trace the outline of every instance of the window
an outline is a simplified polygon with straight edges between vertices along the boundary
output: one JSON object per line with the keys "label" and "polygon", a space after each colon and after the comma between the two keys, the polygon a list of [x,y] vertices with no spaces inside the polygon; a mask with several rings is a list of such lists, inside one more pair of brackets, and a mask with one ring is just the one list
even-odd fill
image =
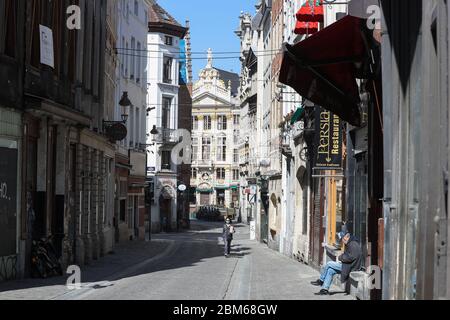
{"label": "window", "polygon": [[227,128],[227,119],[225,115],[219,115],[218,118],[218,130],[226,130]]}
{"label": "window", "polygon": [[170,162],[171,155],[171,151],[164,150],[163,152],[162,150],[161,163],[161,169],[164,170],[171,170],[171,160]]}
{"label": "window", "polygon": [[127,41],[126,43],[126,47],[125,64],[125,77],[128,77],[128,70],[129,64],[128,66],[129,54],[128,56],[129,50],[129,45]]}
{"label": "window", "polygon": [[140,113],[139,108],[136,107],[135,114],[135,143],[136,145],[139,144],[140,140]]}
{"label": "window", "polygon": [[144,21],[147,26],[148,23],[148,13],[144,10],[145,21]]}
{"label": "window", "polygon": [[207,137],[204,137],[202,140],[202,160],[210,160],[210,158],[211,138]]}
{"label": "window", "polygon": [[127,136],[127,146],[132,147],[134,143],[134,122],[135,118],[134,111],[134,107],[130,106],[129,112],[129,116],[127,122],[127,130],[129,133]]}
{"label": "window", "polygon": [[202,129],[207,130],[211,130],[211,116],[204,116],[204,122],[203,124],[204,128]]}
{"label": "window", "polygon": [[238,163],[239,161],[239,154],[238,149],[234,149],[233,152],[233,161],[234,163]]}
{"label": "window", "polygon": [[236,126],[240,124],[240,115],[233,115],[233,124]]}
{"label": "window", "polygon": [[163,62],[163,82],[166,83],[171,84],[172,82],[172,67],[173,59],[170,57],[164,57]]}
{"label": "window", "polygon": [[[11,0],[7,0],[2,2],[4,3],[0,7],[0,53],[3,53],[11,57],[16,57],[16,40],[17,18],[17,1]],[[55,6],[59,6],[58,2]],[[57,61],[55,56],[55,58],[55,64]],[[55,38],[55,43],[57,40]]]}
{"label": "window", "polygon": [[135,0],[134,3],[134,12],[135,16],[139,16],[139,5],[137,0]]}
{"label": "window", "polygon": [[219,168],[217,169],[216,170],[216,178],[220,180],[224,180],[225,178],[225,168]]}
{"label": "window", "polygon": [[135,39],[133,36],[131,39],[131,57],[130,74],[130,79],[134,79],[135,71],[136,64],[135,63],[136,56],[135,51],[136,48]]}
{"label": "window", "polygon": [[239,130],[235,130],[234,133],[234,137],[233,135],[234,140],[234,144],[238,144],[239,142],[239,134],[240,134]]}
{"label": "window", "polygon": [[136,77],[136,83],[140,83],[141,79],[141,59],[140,55],[142,54],[141,51],[141,43],[139,42],[137,42],[137,52],[136,56],[137,62],[137,67],[135,75]]}
{"label": "window", "polygon": [[198,169],[196,168],[192,168],[191,175],[191,179],[197,179]]}
{"label": "window", "polygon": [[165,36],[165,44],[171,46],[173,45],[173,37],[169,36]]}
{"label": "window", "polygon": [[169,127],[170,129],[170,118],[172,99],[167,97],[163,97],[162,102],[162,128],[168,129]]}
{"label": "window", "polygon": [[218,138],[217,151],[217,161],[226,161],[226,137],[220,137]]}
{"label": "window", "polygon": [[126,216],[126,207],[125,209],[126,204],[126,200],[124,199],[122,200],[120,200],[120,208],[119,219],[121,222],[125,222]]}
{"label": "window", "polygon": [[198,116],[193,116],[192,119],[192,129],[194,130],[198,130]]}
{"label": "window", "polygon": [[197,160],[198,158],[198,139],[196,138],[192,138],[192,160]]}
{"label": "window", "polygon": [[237,169],[233,169],[233,181],[235,181],[239,180],[239,170]]}
{"label": "window", "polygon": [[[124,67],[125,63],[124,65],[124,60],[122,57],[121,62],[121,67],[122,75],[126,74],[123,72],[125,72]],[[126,38],[122,37],[122,51],[125,46],[125,39]]]}

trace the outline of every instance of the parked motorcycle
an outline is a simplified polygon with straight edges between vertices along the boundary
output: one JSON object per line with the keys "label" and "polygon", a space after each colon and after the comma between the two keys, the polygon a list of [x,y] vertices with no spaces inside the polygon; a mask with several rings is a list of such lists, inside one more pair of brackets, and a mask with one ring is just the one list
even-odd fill
{"label": "parked motorcycle", "polygon": [[59,275],[63,275],[62,267],[60,261],[57,256],[56,252],[52,243],[52,236],[47,238],[43,238],[39,240],[33,240],[32,252],[31,257],[31,264],[32,276],[35,277],[47,278],[48,276]]}

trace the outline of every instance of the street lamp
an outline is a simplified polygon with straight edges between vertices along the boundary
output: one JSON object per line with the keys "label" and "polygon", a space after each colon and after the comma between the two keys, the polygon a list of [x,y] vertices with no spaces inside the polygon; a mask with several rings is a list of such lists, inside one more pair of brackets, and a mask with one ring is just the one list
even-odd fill
{"label": "street lamp", "polygon": [[121,117],[123,121],[123,123],[126,123],[129,115],[129,109],[132,104],[128,97],[128,92],[124,91],[121,99],[119,103],[119,104],[122,108],[122,113]]}
{"label": "street lamp", "polygon": [[104,120],[102,121],[104,130],[106,126],[109,126],[117,124],[126,124],[127,121],[129,116],[129,111],[130,107],[132,104],[128,97],[128,92],[124,91],[120,101],[119,100],[119,104],[122,108],[122,112],[121,117],[122,121],[106,121]]}
{"label": "street lamp", "polygon": [[155,135],[159,134],[159,132],[156,127],[156,125],[153,125],[153,127],[151,131],[149,132],[153,135]]}

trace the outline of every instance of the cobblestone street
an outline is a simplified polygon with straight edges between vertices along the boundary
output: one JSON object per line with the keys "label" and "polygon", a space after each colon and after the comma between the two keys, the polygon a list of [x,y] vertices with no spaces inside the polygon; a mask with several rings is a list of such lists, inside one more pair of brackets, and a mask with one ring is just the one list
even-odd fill
{"label": "cobblestone street", "polygon": [[310,299],[353,299],[337,287],[332,287],[330,296],[317,296],[313,294],[319,290],[309,282],[318,278],[318,271],[284,256],[254,241],[249,240],[248,225],[237,225],[237,233],[233,242],[231,255],[228,259],[223,256],[223,245],[221,239],[221,225],[216,223],[193,224],[193,230],[189,232],[155,235],[150,242],[132,242],[116,247],[115,253],[97,261],[91,265],[82,269],[82,289],[70,290],[65,286],[67,277],[44,279],[30,279],[0,283],[0,299],[89,299],[111,299],[190,300],[194,299],[205,300],[217,299],[221,300],[256,299],[266,300],[279,299],[285,300]]}

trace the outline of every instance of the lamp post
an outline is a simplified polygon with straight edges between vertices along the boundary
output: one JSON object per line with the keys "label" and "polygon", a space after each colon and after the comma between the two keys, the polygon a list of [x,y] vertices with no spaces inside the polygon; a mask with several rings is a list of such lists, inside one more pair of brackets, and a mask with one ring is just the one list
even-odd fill
{"label": "lamp post", "polygon": [[116,124],[126,124],[127,121],[129,116],[129,111],[130,107],[132,104],[128,97],[128,92],[124,91],[122,95],[121,99],[118,104],[122,107],[121,119],[123,120],[119,121],[106,121],[104,120],[102,121],[104,130],[106,126],[108,126]]}

